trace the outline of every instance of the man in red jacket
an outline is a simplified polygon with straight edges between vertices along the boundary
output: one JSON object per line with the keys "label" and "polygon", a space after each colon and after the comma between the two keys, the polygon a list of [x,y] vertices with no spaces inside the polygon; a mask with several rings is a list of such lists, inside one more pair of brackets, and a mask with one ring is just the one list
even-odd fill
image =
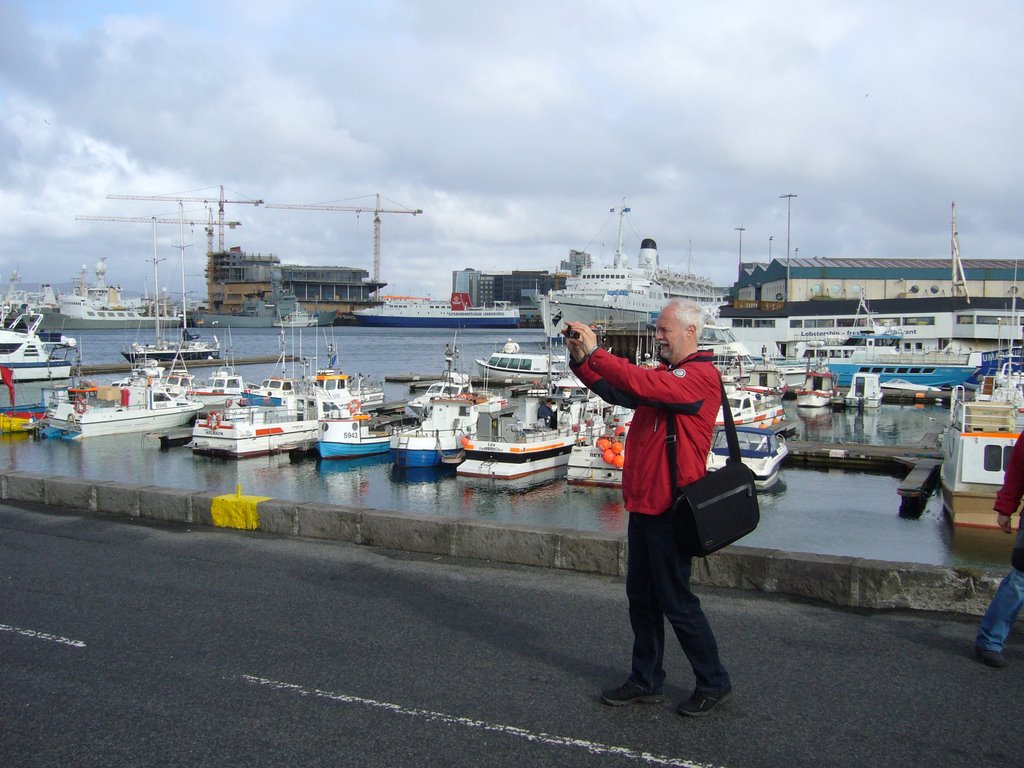
{"label": "man in red jacket", "polygon": [[567,323],[565,330],[573,371],[587,387],[608,402],[636,409],[627,434],[622,490],[625,507],[629,513],[626,589],[634,638],[631,674],[622,686],[601,692],[602,701],[611,706],[661,702],[665,673],[663,669],[665,618],[670,622],[693,670],[696,685],[692,696],[677,707],[680,715],[705,716],[731,695],[731,679],[719,657],[716,640],[699,601],[690,589],[691,561],[677,546],[670,509],[675,495],[669,475],[666,420],[676,420],[678,477],[681,487],[703,477],[717,413],[721,405],[721,382],[710,353],[697,351],[704,313],[694,301],[676,300],[667,304],[657,320],[655,335],[660,361],[656,368],[640,367],[599,348],[594,331],[583,323]]}

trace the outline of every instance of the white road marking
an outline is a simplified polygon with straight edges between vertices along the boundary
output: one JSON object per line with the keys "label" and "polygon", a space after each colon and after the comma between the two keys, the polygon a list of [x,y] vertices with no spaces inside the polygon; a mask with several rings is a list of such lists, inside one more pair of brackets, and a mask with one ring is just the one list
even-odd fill
{"label": "white road marking", "polygon": [[679,768],[714,768],[711,764],[701,763],[643,752],[624,747],[607,745],[592,741],[532,731],[513,726],[498,724],[426,710],[405,707],[401,705],[344,694],[308,688],[300,685],[276,681],[251,675],[242,675],[242,679],[251,684],[289,692],[304,696],[311,696],[346,703],[358,704],[429,721],[435,721],[468,728],[500,733],[551,746],[566,747],[583,750],[594,755],[607,755],[632,759],[651,765],[672,766]]}
{"label": "white road marking", "polygon": [[78,648],[86,648],[85,642],[33,630],[24,628],[15,627],[4,624],[0,624],[0,631],[6,631],[37,639],[45,640]]}

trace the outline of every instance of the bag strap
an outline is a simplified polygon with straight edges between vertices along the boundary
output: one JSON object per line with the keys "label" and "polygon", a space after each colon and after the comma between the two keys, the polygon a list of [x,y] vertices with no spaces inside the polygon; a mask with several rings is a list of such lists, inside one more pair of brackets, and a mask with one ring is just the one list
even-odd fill
{"label": "bag strap", "polygon": [[[738,439],[733,417],[724,386],[724,382],[719,375],[722,398],[721,404],[725,425],[725,429],[729,451],[728,462],[741,462],[741,456]],[[676,420],[674,413],[668,412],[666,446],[669,462],[669,471],[671,486],[674,490],[678,488],[677,442]]]}

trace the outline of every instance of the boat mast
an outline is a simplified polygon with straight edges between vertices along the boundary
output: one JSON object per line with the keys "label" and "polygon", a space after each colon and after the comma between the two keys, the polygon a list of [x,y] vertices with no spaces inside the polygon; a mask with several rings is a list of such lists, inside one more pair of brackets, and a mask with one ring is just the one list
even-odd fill
{"label": "boat mast", "polygon": [[[625,214],[630,212],[631,209],[625,205],[625,199],[623,199],[623,205],[618,209],[619,217],[618,235],[617,248],[615,254],[613,266],[617,268],[622,268],[627,266],[627,260],[623,253],[623,229]],[[612,208],[610,212],[616,212],[616,208]]]}
{"label": "boat mast", "polygon": [[970,298],[966,283],[965,274],[960,259],[957,227],[956,222],[956,210],[955,201],[952,204],[951,237],[951,257],[952,279],[952,297],[963,296],[968,304],[970,303]]}

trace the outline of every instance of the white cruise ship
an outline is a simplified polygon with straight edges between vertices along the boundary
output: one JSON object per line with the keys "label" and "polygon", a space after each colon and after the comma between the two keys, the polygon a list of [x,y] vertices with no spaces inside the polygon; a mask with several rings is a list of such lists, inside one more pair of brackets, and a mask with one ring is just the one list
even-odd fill
{"label": "white cruise ship", "polygon": [[579,276],[568,278],[565,289],[553,291],[537,299],[545,332],[550,337],[556,336],[564,322],[582,322],[589,325],[614,326],[643,326],[655,320],[668,301],[675,298],[689,298],[701,305],[709,315],[714,315],[724,301],[723,292],[715,287],[710,279],[694,275],[676,273],[659,266],[656,242],[648,237],[642,240],[637,267],[630,267],[622,251],[622,224],[624,215],[631,209],[624,207],[618,210],[620,216],[618,245],[612,266],[583,269]]}

